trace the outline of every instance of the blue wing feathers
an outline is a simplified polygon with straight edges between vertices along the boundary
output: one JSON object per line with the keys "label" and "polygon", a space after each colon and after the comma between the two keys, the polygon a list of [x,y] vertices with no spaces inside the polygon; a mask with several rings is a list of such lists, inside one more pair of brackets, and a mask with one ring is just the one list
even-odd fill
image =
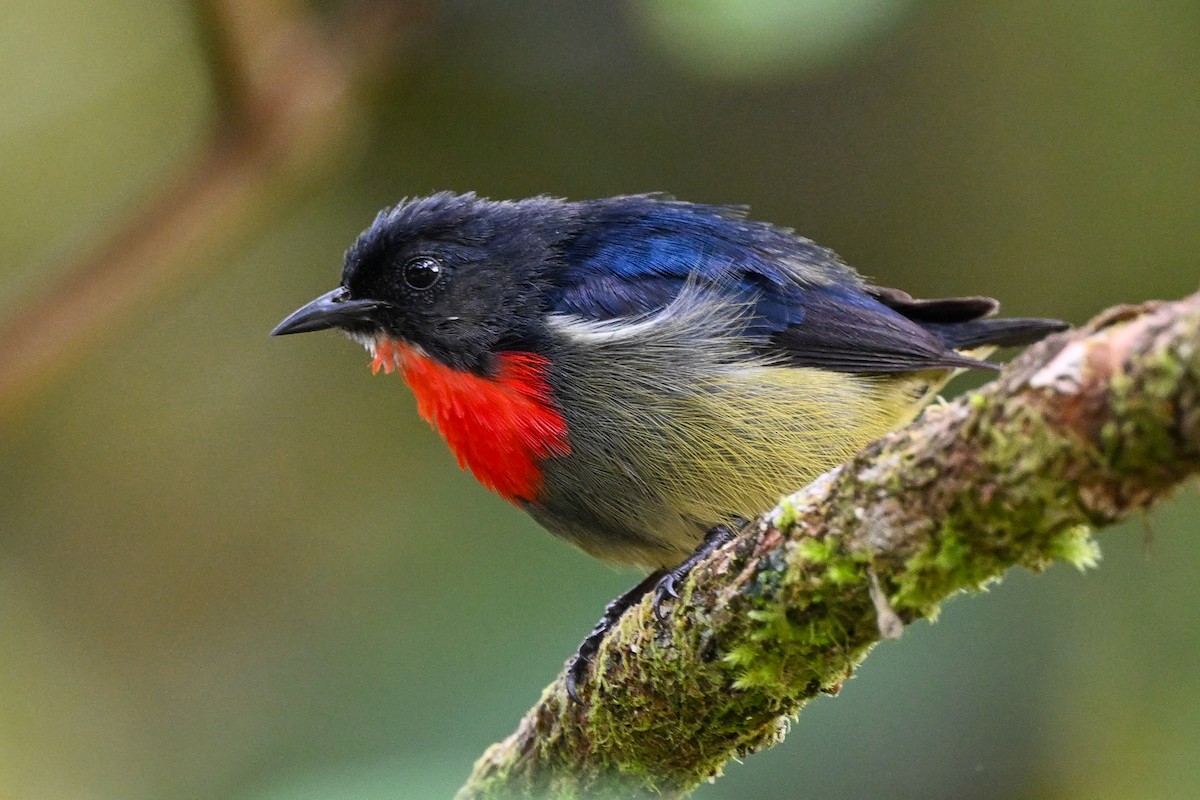
{"label": "blue wing feathers", "polygon": [[638,196],[587,202],[589,223],[566,247],[563,260],[566,265],[557,311],[604,319],[650,312],[667,304],[689,280],[719,287],[757,305],[758,322],[768,329],[781,329],[804,318],[799,302],[805,289],[827,285],[858,289],[859,279],[830,251],[794,235],[791,231],[764,223],[746,221],[740,207],[708,206]]}
{"label": "blue wing feathers", "polygon": [[925,369],[988,365],[957,354],[952,348],[987,343],[1011,344],[1025,335],[1030,341],[1063,326],[1046,320],[983,320],[996,309],[996,301],[980,297],[919,301],[898,290],[869,286],[832,252],[783,228],[746,219],[743,208],[692,204],[650,196],[629,196],[579,203],[585,224],[564,246],[559,291],[553,301],[555,311],[601,320],[643,316],[666,307],[689,281],[709,286],[751,306],[746,333],[761,342],[759,349],[792,365],[851,372],[886,373]]}

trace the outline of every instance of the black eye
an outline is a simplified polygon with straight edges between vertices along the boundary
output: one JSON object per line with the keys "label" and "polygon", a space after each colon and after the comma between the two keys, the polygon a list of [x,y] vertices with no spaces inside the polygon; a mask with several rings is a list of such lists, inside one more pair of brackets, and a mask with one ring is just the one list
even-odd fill
{"label": "black eye", "polygon": [[428,256],[418,256],[407,261],[403,268],[403,276],[406,283],[414,289],[421,290],[427,289],[434,285],[441,276],[442,266],[436,259]]}

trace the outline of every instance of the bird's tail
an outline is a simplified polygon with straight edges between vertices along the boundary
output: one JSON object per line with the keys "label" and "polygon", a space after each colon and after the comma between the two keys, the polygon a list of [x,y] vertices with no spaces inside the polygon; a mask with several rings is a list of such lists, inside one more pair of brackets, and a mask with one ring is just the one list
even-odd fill
{"label": "bird's tail", "polygon": [[924,327],[944,342],[949,347],[956,350],[971,349],[986,345],[1001,347],[1024,346],[1039,341],[1052,333],[1064,330],[1069,326],[1062,321],[1043,318],[1002,318],[967,321],[956,323],[920,323]]}
{"label": "bird's tail", "polygon": [[877,299],[935,335],[950,348],[956,350],[973,349],[988,345],[1000,347],[1028,345],[1069,327],[1065,322],[1044,318],[988,318],[999,309],[999,301],[986,297],[945,298],[928,300],[915,299],[903,291],[881,287],[870,287],[871,294]]}

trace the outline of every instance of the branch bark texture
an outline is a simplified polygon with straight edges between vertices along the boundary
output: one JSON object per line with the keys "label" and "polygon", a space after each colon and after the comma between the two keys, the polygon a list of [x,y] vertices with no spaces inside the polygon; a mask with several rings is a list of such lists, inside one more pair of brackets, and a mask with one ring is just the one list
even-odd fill
{"label": "branch bark texture", "polygon": [[1058,559],[1087,567],[1098,555],[1089,532],[1154,504],[1200,468],[1200,293],[1178,302],[1111,309],[1080,330],[1058,335],[1026,351],[991,384],[952,403],[931,407],[916,423],[869,446],[857,457],[788,499],[695,569],[666,621],[657,621],[648,601],[630,610],[602,646],[579,705],[567,700],[560,674],[509,737],[485,751],[457,798],[618,796],[680,797],[721,770],[725,762],[780,741],[787,720],[815,695],[835,692],[876,642],[898,636],[904,624],[936,614],[939,602],[960,591],[978,589],[1015,565],[1039,571]]}

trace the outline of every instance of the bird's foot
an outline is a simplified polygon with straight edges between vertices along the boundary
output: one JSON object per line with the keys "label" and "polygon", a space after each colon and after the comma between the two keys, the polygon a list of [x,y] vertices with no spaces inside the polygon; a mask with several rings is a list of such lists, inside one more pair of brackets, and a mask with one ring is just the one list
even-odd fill
{"label": "bird's foot", "polygon": [[566,667],[565,687],[569,697],[576,703],[580,702],[577,689],[582,683],[603,638],[624,613],[629,608],[641,600],[665,575],[664,571],[659,570],[652,573],[631,589],[607,604],[603,615],[591,631],[580,644]]}
{"label": "bird's foot", "polygon": [[694,567],[718,549],[737,537],[737,531],[744,527],[748,521],[738,518],[736,529],[725,525],[718,525],[709,530],[700,544],[682,563],[661,575],[656,583],[653,606],[656,617],[661,621],[666,615],[661,606],[669,598],[677,600],[679,596],[677,587],[683,582]]}
{"label": "bird's foot", "polygon": [[654,594],[653,609],[656,617],[661,621],[665,616],[661,607],[667,598],[678,599],[677,588],[696,565],[716,550],[736,538],[737,532],[747,524],[746,520],[738,519],[736,528],[720,525],[709,530],[704,539],[692,554],[676,567],[668,571],[660,570],[654,572],[634,587],[608,604],[602,617],[579,646],[567,666],[565,680],[566,690],[572,701],[579,703],[578,688],[582,684],[604,637],[626,611],[653,589]]}

